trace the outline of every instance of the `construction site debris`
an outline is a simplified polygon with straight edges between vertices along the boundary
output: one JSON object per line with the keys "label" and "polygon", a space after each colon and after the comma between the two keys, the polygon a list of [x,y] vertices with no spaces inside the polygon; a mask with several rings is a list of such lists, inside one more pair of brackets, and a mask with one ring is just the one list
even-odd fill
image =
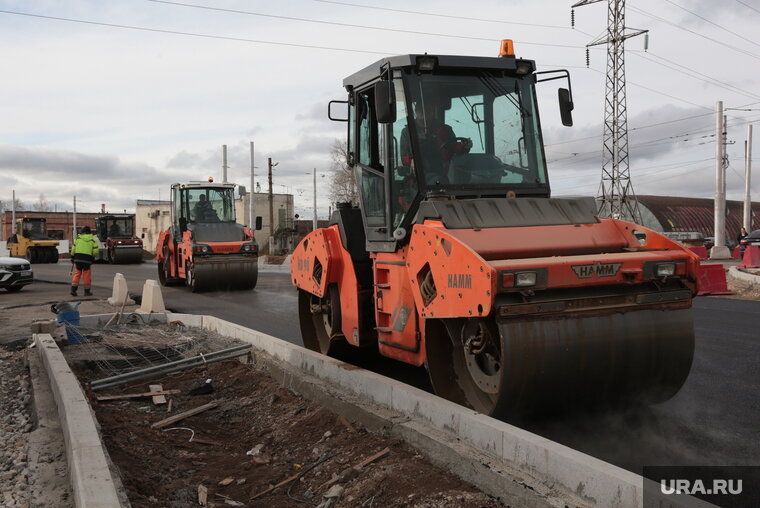
{"label": "construction site debris", "polygon": [[163,392],[163,388],[161,384],[148,385],[150,390],[153,395],[152,400],[155,405],[159,405],[166,404],[167,400]]}
{"label": "construction site debris", "polygon": [[[173,389],[171,390],[160,390],[140,393],[136,393],[113,395],[107,395],[97,396],[96,400],[100,401],[119,400],[137,398],[153,397],[153,402],[156,403],[155,399],[161,396],[164,400],[163,404],[166,403],[165,395],[181,393],[181,390],[177,389]],[[156,386],[155,384],[150,386]]]}
{"label": "construction site debris", "polygon": [[172,424],[189,417],[193,416],[210,409],[215,408],[219,405],[219,401],[214,401],[186,411],[152,424],[151,428],[159,429],[168,425]]}

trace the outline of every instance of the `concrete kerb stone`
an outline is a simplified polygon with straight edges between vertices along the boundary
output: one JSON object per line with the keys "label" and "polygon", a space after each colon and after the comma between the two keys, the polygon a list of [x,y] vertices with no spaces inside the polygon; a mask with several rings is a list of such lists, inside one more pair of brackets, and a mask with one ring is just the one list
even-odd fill
{"label": "concrete kerb stone", "polygon": [[729,267],[728,273],[731,277],[741,281],[750,283],[760,285],[760,275],[755,275],[742,270],[736,266]]}
{"label": "concrete kerb stone", "polygon": [[127,281],[122,273],[117,273],[114,275],[112,296],[107,299],[109,304],[115,306],[128,305],[132,305],[136,302],[129,297]]}
{"label": "concrete kerb stone", "polygon": [[61,425],[66,449],[71,484],[74,495],[75,507],[116,507],[129,506],[127,501],[120,497],[110,470],[104,446],[101,440],[95,420],[83,391],[53,338],[48,334],[35,334],[36,348],[49,378]]}
{"label": "concrete kerb stone", "polygon": [[[643,481],[642,477],[526,431],[467,409],[407,385],[375,374],[357,370],[338,361],[312,352],[281,340],[214,317],[203,316],[203,328],[247,342],[260,351],[318,378],[352,392],[361,398],[367,399],[413,418],[421,419],[434,428],[452,434],[507,466],[529,473],[543,485],[562,490],[569,495],[579,495],[591,505],[614,507],[641,507]],[[171,314],[170,319],[184,321],[183,314]]]}

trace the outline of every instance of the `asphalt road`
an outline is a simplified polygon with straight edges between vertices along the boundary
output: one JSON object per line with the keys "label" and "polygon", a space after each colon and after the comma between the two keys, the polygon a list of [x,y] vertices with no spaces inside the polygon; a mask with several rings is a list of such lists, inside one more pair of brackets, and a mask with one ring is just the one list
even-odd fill
{"label": "asphalt road", "polygon": [[[696,342],[695,358],[689,378],[678,395],[666,403],[649,407],[593,414],[578,414],[520,423],[526,429],[638,473],[644,465],[760,465],[760,333],[758,329],[760,302],[701,296],[694,303]],[[193,294],[183,287],[164,288],[164,300],[167,308],[179,312],[210,314],[272,335],[296,344],[301,344],[297,313],[296,294],[288,274],[262,271],[255,291]],[[145,278],[156,278],[156,263],[145,263],[141,265],[95,265],[94,292],[98,298],[110,297],[113,274],[119,271],[125,275],[132,293],[139,293]],[[406,369],[393,361],[380,367],[384,373],[428,389],[418,370]],[[18,294],[17,299],[52,299],[51,292],[66,297],[68,288],[64,285],[38,283],[31,287],[28,295]],[[68,278],[68,264],[34,266],[36,279],[65,282]],[[5,306],[10,294],[0,295],[0,307]],[[47,296],[32,296],[42,290]]]}

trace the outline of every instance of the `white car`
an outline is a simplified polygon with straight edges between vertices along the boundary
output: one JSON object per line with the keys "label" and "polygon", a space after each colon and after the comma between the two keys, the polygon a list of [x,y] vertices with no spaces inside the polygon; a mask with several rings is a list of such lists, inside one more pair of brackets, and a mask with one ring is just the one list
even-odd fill
{"label": "white car", "polygon": [[24,286],[33,282],[33,273],[30,263],[25,259],[10,257],[0,257],[0,288],[4,288],[11,292],[20,291]]}

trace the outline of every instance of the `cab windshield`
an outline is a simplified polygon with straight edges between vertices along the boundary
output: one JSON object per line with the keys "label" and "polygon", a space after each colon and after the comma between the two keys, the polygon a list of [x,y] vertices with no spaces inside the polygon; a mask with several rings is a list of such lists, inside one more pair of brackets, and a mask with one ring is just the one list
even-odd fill
{"label": "cab windshield", "polygon": [[420,181],[428,187],[486,188],[546,185],[547,181],[540,129],[532,80],[501,76],[488,71],[481,71],[475,74],[408,74],[404,76],[408,114],[394,125],[395,166],[413,173],[421,173]]}
{"label": "cab windshield", "polygon": [[106,237],[117,238],[131,238],[133,235],[133,222],[131,218],[117,218],[113,219],[107,219],[103,221],[104,233]]}
{"label": "cab windshield", "polygon": [[202,223],[231,222],[235,222],[235,213],[233,201],[232,190],[227,188],[213,189],[185,189],[186,197],[185,201],[187,208],[183,215],[190,218],[190,222]]}

